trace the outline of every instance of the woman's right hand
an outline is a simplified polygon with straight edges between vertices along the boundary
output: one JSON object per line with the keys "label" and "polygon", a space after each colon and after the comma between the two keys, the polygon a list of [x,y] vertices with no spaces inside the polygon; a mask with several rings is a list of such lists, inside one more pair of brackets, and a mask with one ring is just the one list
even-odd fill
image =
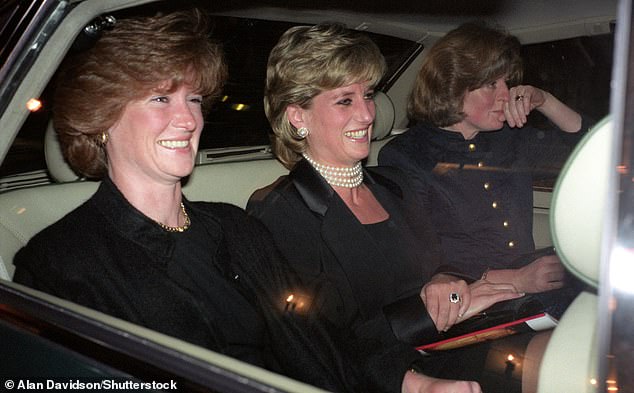
{"label": "woman's right hand", "polygon": [[403,380],[402,389],[402,393],[482,393],[481,387],[477,382],[469,381],[446,380],[431,377],[421,374],[408,371]]}
{"label": "woman's right hand", "polygon": [[483,280],[478,280],[469,285],[471,296],[471,300],[470,305],[466,312],[460,317],[458,319],[457,323],[461,322],[480,313],[494,304],[501,301],[519,298],[525,295],[523,292],[518,292],[516,288],[511,284],[501,283],[493,283]]}
{"label": "woman's right hand", "polygon": [[539,258],[524,267],[517,269],[513,282],[514,286],[520,290],[529,293],[535,293],[547,291],[560,288],[564,285],[565,270],[559,258],[555,255],[547,255]]}
{"label": "woman's right hand", "polygon": [[[465,281],[456,277],[445,274],[437,274],[421,289],[420,296],[425,306],[430,317],[434,323],[438,331],[446,331],[457,322],[459,317],[467,311],[471,301],[471,297],[469,287]],[[451,294],[458,294],[459,302],[450,302]]]}

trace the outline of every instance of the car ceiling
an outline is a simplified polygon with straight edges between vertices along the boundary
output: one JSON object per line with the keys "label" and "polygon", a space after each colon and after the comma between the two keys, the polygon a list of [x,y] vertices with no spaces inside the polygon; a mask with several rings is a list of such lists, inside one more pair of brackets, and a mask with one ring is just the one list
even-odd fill
{"label": "car ceiling", "polygon": [[483,19],[503,26],[516,35],[525,43],[541,42],[545,40],[562,39],[582,35],[600,34],[609,32],[616,17],[618,0],[429,0],[373,1],[308,0],[244,0],[230,2],[221,13],[282,20],[291,17],[307,23],[313,23],[323,20],[336,20],[346,23],[351,27],[422,41],[429,37],[438,37],[462,23],[468,21]]}
{"label": "car ceiling", "polygon": [[[616,18],[618,0],[403,0],[395,2],[382,0],[262,0],[182,0],[178,2],[166,1],[164,5],[182,4],[186,3],[199,4],[219,14],[278,20],[298,21],[304,23],[315,23],[326,20],[346,23],[350,27],[390,35],[417,41],[434,40],[463,22],[484,19],[503,26],[525,43],[533,43],[584,35],[609,33]],[[152,0],[98,0],[104,8],[115,9],[124,6],[146,3]],[[78,3],[83,0],[73,0]]]}

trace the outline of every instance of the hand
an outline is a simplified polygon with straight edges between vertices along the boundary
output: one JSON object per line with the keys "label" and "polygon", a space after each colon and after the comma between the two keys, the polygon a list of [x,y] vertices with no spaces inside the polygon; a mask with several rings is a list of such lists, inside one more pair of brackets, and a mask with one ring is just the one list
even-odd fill
{"label": "hand", "polygon": [[540,89],[527,85],[521,85],[513,87],[509,91],[509,101],[504,104],[504,109],[505,119],[510,127],[522,127],[526,124],[528,114],[534,109],[543,105],[547,97],[547,93]]}
{"label": "hand", "polygon": [[422,374],[410,372],[408,371],[403,379],[402,392],[405,393],[482,393],[481,388],[477,382],[469,381],[446,380],[430,377]]}
{"label": "hand", "polygon": [[[420,295],[426,308],[438,331],[446,331],[457,322],[458,318],[464,314],[469,307],[471,301],[471,297],[469,287],[465,281],[449,275],[443,274],[438,274],[433,277],[431,281],[422,288]],[[456,303],[451,303],[450,298],[452,293],[458,294],[460,301]]]}
{"label": "hand", "polygon": [[510,284],[500,283],[492,283],[487,281],[479,280],[469,285],[471,296],[471,301],[469,309],[465,312],[463,316],[458,318],[458,323],[480,313],[494,304],[501,301],[518,298],[524,296],[524,293],[518,292],[514,286]]}
{"label": "hand", "polygon": [[513,283],[518,290],[528,293],[534,293],[547,291],[560,288],[564,285],[565,270],[559,259],[556,255],[548,255],[539,258],[527,265],[517,270],[513,279]]}

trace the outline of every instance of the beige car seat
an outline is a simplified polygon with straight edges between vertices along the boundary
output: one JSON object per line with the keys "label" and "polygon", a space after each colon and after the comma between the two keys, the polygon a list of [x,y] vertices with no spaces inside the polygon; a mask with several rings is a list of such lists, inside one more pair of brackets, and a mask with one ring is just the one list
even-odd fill
{"label": "beige car seat", "polygon": [[[613,169],[611,165],[611,143],[612,123],[609,119],[605,119],[597,125],[580,141],[561,172],[554,190],[550,214],[550,218],[553,241],[559,256],[567,269],[592,287],[597,288],[599,280],[603,226],[608,198],[608,184],[605,180]],[[598,358],[597,328],[598,308],[598,296],[594,293],[584,291],[576,298],[563,315],[548,344],[540,369],[538,393],[578,393],[595,392],[597,388]]]}
{"label": "beige car seat", "polygon": [[[97,190],[98,182],[80,180],[78,175],[73,172],[64,159],[53,127],[49,124],[45,137],[45,156],[49,172],[56,184],[20,189],[0,194],[0,278],[9,279],[14,275],[13,257],[18,250],[25,245],[32,236],[56,221],[88,199]],[[289,171],[275,159],[264,159],[251,161],[225,162],[197,166],[186,182],[182,190],[188,199],[198,201],[226,202],[244,208],[251,194],[257,189],[264,187]],[[375,129],[376,135],[382,137],[388,135],[394,122],[394,108],[389,98],[384,93],[378,92],[375,98],[377,114]]]}

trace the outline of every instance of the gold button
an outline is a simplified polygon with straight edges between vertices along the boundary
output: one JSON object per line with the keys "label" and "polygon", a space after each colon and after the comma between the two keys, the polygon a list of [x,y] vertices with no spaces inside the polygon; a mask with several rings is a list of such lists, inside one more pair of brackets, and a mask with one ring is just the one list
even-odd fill
{"label": "gold button", "polygon": [[479,167],[483,167],[484,165],[484,163],[482,162],[478,162],[477,166]]}
{"label": "gold button", "polygon": [[508,221],[504,221],[503,224],[504,227],[509,227],[509,222]]}
{"label": "gold button", "polygon": [[468,149],[471,151],[475,151],[476,149],[476,145],[472,143],[470,145],[469,143]]}
{"label": "gold button", "polygon": [[489,190],[490,186],[490,183],[486,182],[485,182],[483,186],[485,190]]}
{"label": "gold button", "polygon": [[509,248],[513,248],[515,245],[514,241],[509,241],[507,244]]}
{"label": "gold button", "polygon": [[492,204],[492,206],[494,209],[497,208],[498,205],[497,202],[494,201]]}

